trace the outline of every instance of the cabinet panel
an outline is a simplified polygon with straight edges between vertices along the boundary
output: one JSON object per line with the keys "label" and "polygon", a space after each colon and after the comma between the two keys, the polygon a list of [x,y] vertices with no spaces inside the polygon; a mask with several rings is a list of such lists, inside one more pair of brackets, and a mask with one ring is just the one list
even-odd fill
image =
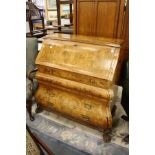
{"label": "cabinet panel", "polygon": [[124,13],[124,1],[126,0],[74,0],[74,9],[75,7],[74,14],[74,26],[75,30],[74,31],[76,34],[89,35],[105,37],[116,38],[121,38],[122,32],[123,21]]}
{"label": "cabinet panel", "polygon": [[118,19],[117,10],[117,2],[110,2],[112,1],[107,2],[101,1],[102,2],[98,2],[97,17],[97,36],[111,37],[115,37],[117,29],[117,17]]}
{"label": "cabinet panel", "polygon": [[90,1],[84,0],[86,1],[78,1],[77,10],[78,11],[77,14],[77,32],[78,34],[87,35],[95,35],[96,18],[95,13],[95,3],[94,1]]}

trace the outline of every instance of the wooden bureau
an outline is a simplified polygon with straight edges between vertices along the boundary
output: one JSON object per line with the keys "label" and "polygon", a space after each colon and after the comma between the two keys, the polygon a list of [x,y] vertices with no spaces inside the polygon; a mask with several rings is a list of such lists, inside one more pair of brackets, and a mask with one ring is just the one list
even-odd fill
{"label": "wooden bureau", "polygon": [[117,73],[118,64],[120,56],[120,49],[122,42],[121,40],[92,37],[76,35],[56,34],[45,36],[42,47],[37,57],[36,62],[38,69],[36,74],[36,78],[39,82],[39,86],[38,90],[35,95],[37,103],[39,105],[47,110],[52,111],[79,122],[96,128],[99,130],[107,129],[112,127],[112,119],[111,110],[114,105],[111,105],[111,101],[113,97],[113,86]]}

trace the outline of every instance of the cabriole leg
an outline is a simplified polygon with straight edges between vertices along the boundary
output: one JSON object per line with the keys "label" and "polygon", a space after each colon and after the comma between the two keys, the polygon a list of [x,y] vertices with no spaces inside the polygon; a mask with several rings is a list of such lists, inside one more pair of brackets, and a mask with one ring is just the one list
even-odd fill
{"label": "cabriole leg", "polygon": [[105,143],[107,143],[111,142],[111,135],[110,135],[111,133],[111,129],[105,129],[103,132],[103,139]]}

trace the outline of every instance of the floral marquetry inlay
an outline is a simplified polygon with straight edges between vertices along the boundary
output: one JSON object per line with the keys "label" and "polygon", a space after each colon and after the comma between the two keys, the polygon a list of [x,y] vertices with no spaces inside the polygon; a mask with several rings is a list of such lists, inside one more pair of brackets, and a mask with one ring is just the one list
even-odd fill
{"label": "floral marquetry inlay", "polygon": [[[65,36],[60,34],[59,35],[53,34],[44,40],[43,45],[37,57],[36,62],[38,69],[36,76],[39,83],[39,88],[36,94],[36,101],[43,107],[54,112],[59,113],[67,117],[75,120],[85,124],[93,126],[99,129],[111,128],[112,124],[112,119],[110,105],[113,98],[113,81],[115,77],[117,70],[117,66],[119,59],[120,50],[120,46],[117,40],[115,43],[114,39],[111,44],[109,39],[101,39],[97,39],[91,40],[91,37],[84,37],[82,40],[82,36],[74,36],[70,37],[66,35]],[[106,40],[105,44],[104,40]]]}

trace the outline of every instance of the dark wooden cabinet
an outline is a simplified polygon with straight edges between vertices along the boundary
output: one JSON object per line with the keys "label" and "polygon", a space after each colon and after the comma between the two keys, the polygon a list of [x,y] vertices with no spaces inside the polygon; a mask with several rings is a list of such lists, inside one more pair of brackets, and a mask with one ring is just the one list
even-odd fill
{"label": "dark wooden cabinet", "polygon": [[88,35],[105,37],[116,38],[120,38],[122,34],[123,15],[124,13],[124,0],[74,0],[74,19],[75,33],[77,34]]}
{"label": "dark wooden cabinet", "polygon": [[124,25],[122,34],[122,38],[124,41],[123,47],[124,55],[124,60],[128,60],[129,58],[129,0],[127,2],[125,13],[124,20]]}

